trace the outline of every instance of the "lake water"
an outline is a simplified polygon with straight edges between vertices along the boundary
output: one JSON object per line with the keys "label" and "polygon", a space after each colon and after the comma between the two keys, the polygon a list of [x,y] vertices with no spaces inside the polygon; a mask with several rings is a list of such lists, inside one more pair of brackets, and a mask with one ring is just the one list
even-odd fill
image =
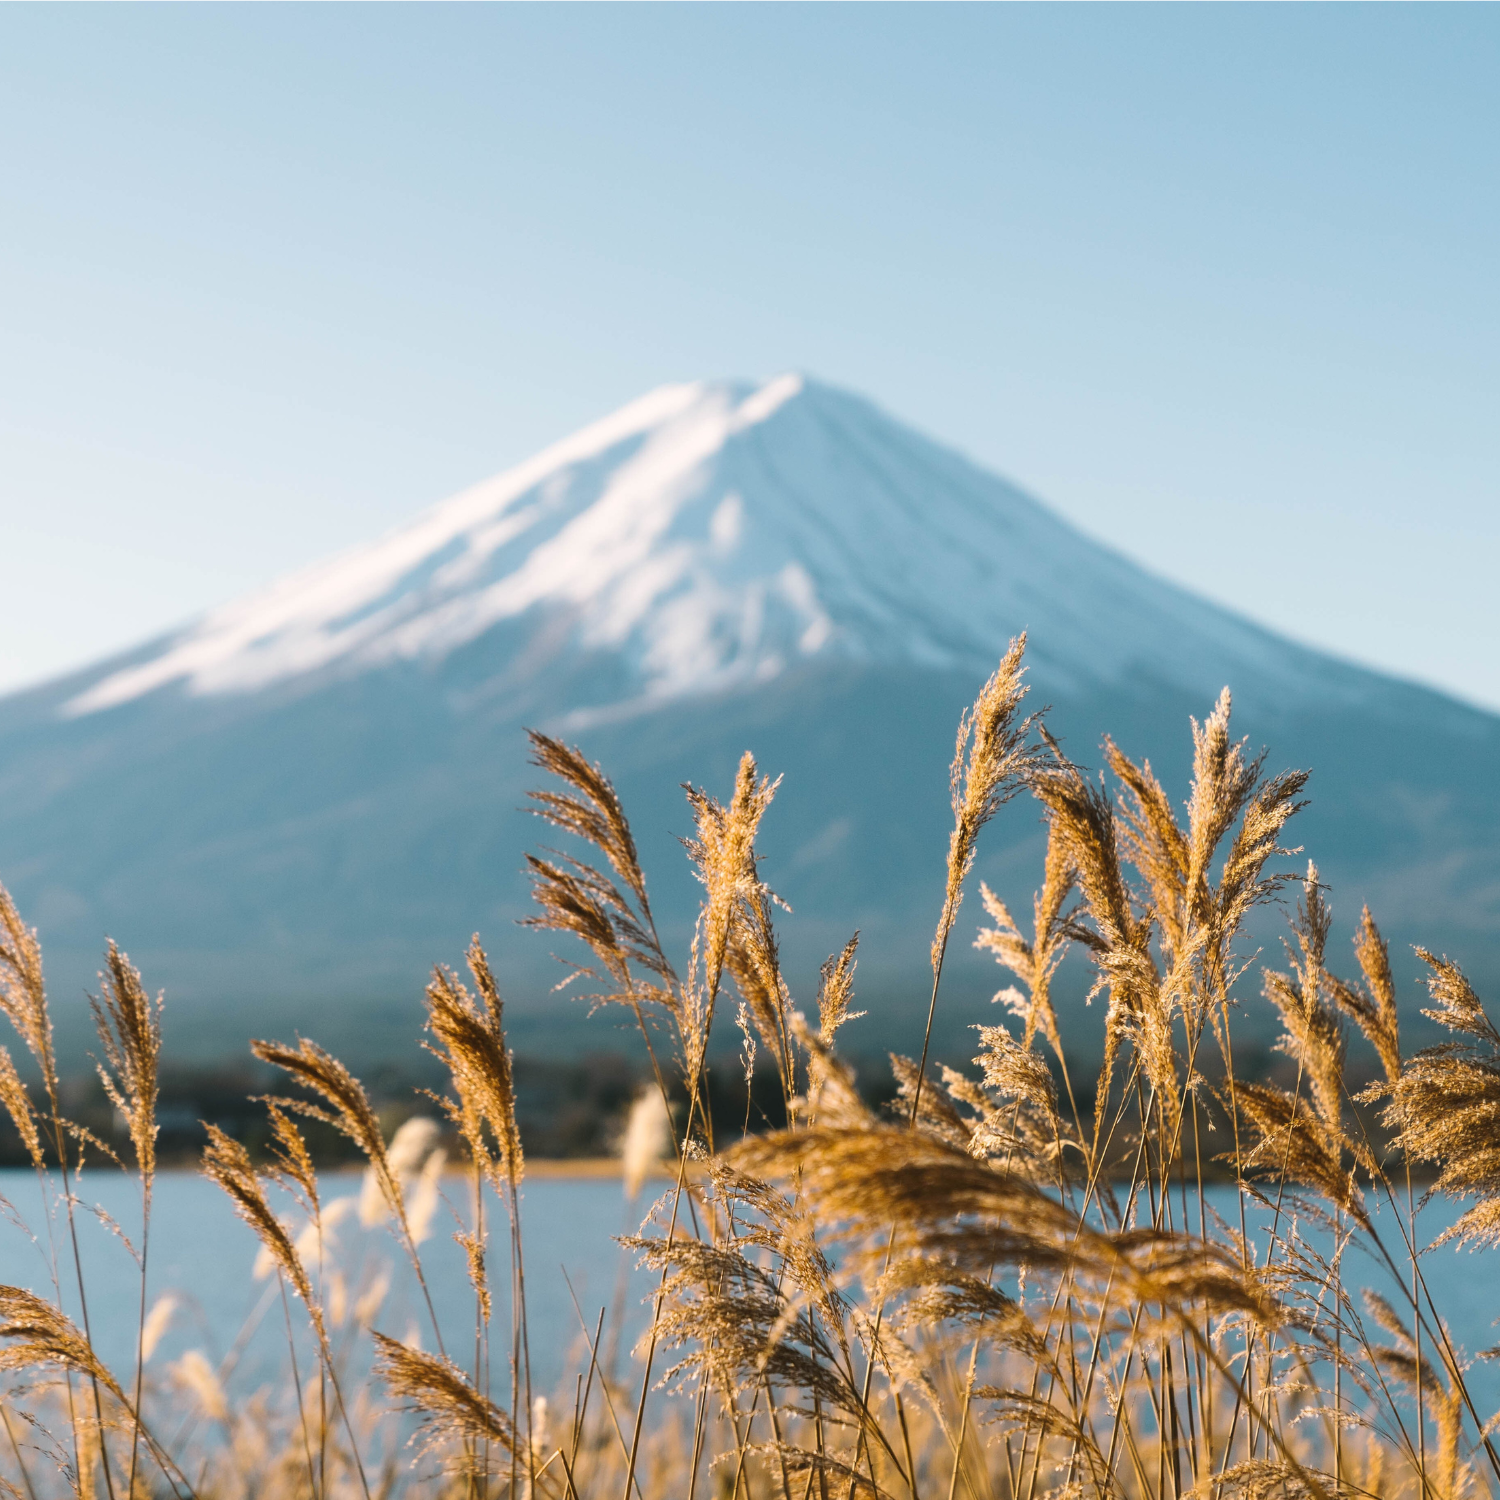
{"label": "lake water", "polygon": [[[256,1278],[257,1242],[217,1187],[192,1172],[167,1172],[158,1177],[149,1260],[149,1302],[170,1293],[178,1302],[152,1359],[153,1368],[198,1348],[217,1366],[228,1360],[230,1387],[244,1391],[283,1377],[286,1366],[286,1324],[274,1277]],[[618,1356],[621,1374],[629,1367],[631,1340],[644,1324],[653,1278],[638,1270],[612,1237],[634,1230],[656,1186],[628,1213],[618,1178],[534,1178],[526,1183],[522,1208],[530,1351],[534,1391],[553,1392],[586,1362],[579,1312],[592,1331],[602,1307],[625,1321]],[[361,1321],[399,1338],[416,1333],[426,1349],[435,1345],[424,1301],[397,1245],[385,1228],[361,1228],[356,1215],[347,1213],[336,1229],[337,1261],[346,1275],[345,1317],[335,1336],[356,1366],[362,1363],[353,1310],[363,1295],[376,1302],[381,1282],[389,1286]],[[80,1213],[78,1223],[93,1332],[100,1354],[119,1372],[130,1368],[135,1345],[139,1282],[134,1262],[115,1234],[91,1213]],[[1493,1323],[1500,1314],[1500,1256],[1443,1249],[1425,1257],[1425,1276],[1457,1342],[1471,1355],[1499,1341]],[[35,1234],[35,1241],[13,1222],[0,1222],[0,1280],[50,1294],[45,1213],[34,1173],[0,1171],[0,1191]],[[422,1253],[443,1339],[462,1364],[473,1347],[474,1305],[461,1251],[451,1240],[454,1222],[440,1211]],[[134,1238],[140,1222],[136,1182],[116,1172],[90,1171],[83,1177],[79,1197],[100,1207]],[[496,1350],[508,1340],[509,1272],[503,1211],[490,1202]],[[1375,1286],[1400,1304],[1387,1272],[1357,1247],[1346,1260],[1346,1282]],[[325,1202],[358,1196],[361,1178],[353,1173],[325,1177]],[[1430,1242],[1458,1210],[1436,1202],[1421,1214],[1421,1232]],[[1500,1404],[1500,1383],[1485,1364],[1474,1371],[1475,1396]],[[1387,1208],[1376,1223],[1399,1261],[1401,1237]],[[70,1256],[64,1259],[64,1303],[79,1316]],[[463,1179],[450,1176],[445,1188],[465,1208]],[[1233,1193],[1219,1189],[1214,1195],[1226,1217],[1233,1213]],[[306,1321],[293,1306],[292,1321],[300,1336]],[[53,1233],[66,1236],[65,1222],[55,1214]]]}
{"label": "lake water", "polygon": [[[192,1171],[160,1173],[155,1189],[148,1263],[148,1304],[169,1293],[178,1303],[151,1360],[155,1366],[200,1348],[216,1366],[232,1355],[232,1385],[245,1390],[277,1377],[286,1364],[286,1323],[274,1276],[256,1275],[258,1242],[218,1187]],[[586,1366],[579,1311],[593,1332],[601,1308],[609,1308],[609,1325],[622,1313],[621,1369],[628,1364],[630,1342],[647,1317],[642,1303],[653,1283],[612,1237],[635,1230],[655,1188],[651,1184],[630,1214],[618,1178],[536,1178],[524,1186],[523,1219],[529,1338],[534,1388],[550,1392],[581,1358]],[[378,1298],[378,1309],[362,1309],[369,1325],[404,1340],[415,1331],[425,1349],[436,1343],[424,1299],[399,1245],[385,1227],[364,1228],[355,1213],[345,1211],[333,1232],[329,1259],[344,1271],[346,1316],[335,1341],[349,1343],[354,1311],[362,1297]],[[96,1347],[113,1369],[127,1370],[134,1358],[140,1288],[137,1266],[117,1235],[93,1212],[76,1213],[91,1327]],[[0,1226],[0,1280],[52,1295],[43,1201],[34,1172],[0,1170],[0,1190],[30,1233],[8,1217]],[[463,1253],[451,1238],[456,1222],[444,1206],[420,1250],[440,1330],[461,1363],[473,1346],[475,1311]],[[141,1202],[135,1180],[103,1170],[85,1172],[77,1195],[98,1207],[138,1244]],[[498,1350],[508,1342],[509,1260],[505,1211],[491,1198],[486,1205],[494,1237],[489,1271],[497,1316],[492,1335]],[[79,1306],[65,1219],[55,1208],[52,1227],[63,1255],[63,1301],[76,1320]],[[361,1176],[351,1173],[323,1177],[325,1214],[340,1198],[358,1198]],[[450,1175],[444,1189],[466,1210],[466,1182]],[[292,1323],[299,1333],[306,1321],[293,1304]]]}

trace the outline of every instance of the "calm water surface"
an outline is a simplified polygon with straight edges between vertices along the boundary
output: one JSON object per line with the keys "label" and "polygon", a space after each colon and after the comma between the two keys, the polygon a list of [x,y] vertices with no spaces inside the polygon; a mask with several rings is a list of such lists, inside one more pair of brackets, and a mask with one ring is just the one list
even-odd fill
{"label": "calm water surface", "polygon": [[[217,1364],[232,1354],[232,1383],[254,1388],[285,1369],[287,1327],[275,1276],[256,1275],[258,1243],[219,1188],[193,1172],[162,1172],[156,1183],[148,1258],[148,1303],[167,1293],[178,1300],[171,1321],[151,1360],[155,1366],[196,1347]],[[525,1185],[522,1214],[531,1365],[535,1387],[551,1391],[587,1355],[568,1281],[592,1333],[602,1307],[611,1326],[623,1316],[622,1369],[653,1282],[612,1239],[637,1228],[654,1188],[628,1214],[619,1179],[535,1179]],[[376,1305],[361,1309],[369,1325],[401,1339],[415,1331],[426,1349],[436,1340],[426,1303],[397,1242],[385,1227],[366,1228],[347,1210],[333,1232],[329,1258],[342,1272],[347,1312],[339,1333],[348,1344],[361,1296]],[[96,1346],[114,1369],[128,1369],[134,1357],[140,1284],[132,1254],[102,1216],[86,1209],[76,1212],[90,1323]],[[0,1280],[51,1295],[50,1255],[43,1196],[31,1171],[0,1170],[0,1192],[14,1209],[0,1224]],[[445,1204],[420,1250],[444,1344],[463,1362],[473,1348],[475,1311],[463,1253],[451,1238],[457,1223]],[[138,1184],[117,1172],[89,1171],[83,1177],[77,1196],[103,1211],[139,1248],[140,1202]],[[498,1348],[509,1342],[510,1275],[507,1224],[502,1206],[487,1200],[494,1239],[489,1270],[497,1317],[492,1336]],[[72,1316],[81,1316],[66,1221],[55,1202],[51,1226],[63,1264],[63,1300]],[[361,1177],[352,1173],[324,1177],[325,1213],[339,1198],[358,1198]],[[444,1188],[467,1211],[466,1182],[450,1176]],[[293,1303],[290,1318],[301,1346],[306,1320]],[[303,1218],[293,1209],[287,1221],[296,1230]]]}
{"label": "calm water surface", "polygon": [[[274,1277],[256,1276],[257,1243],[218,1188],[193,1172],[168,1172],[158,1177],[149,1252],[148,1301],[170,1293],[178,1304],[151,1362],[157,1367],[196,1347],[217,1364],[227,1359],[231,1387],[245,1390],[285,1376],[287,1324]],[[612,1237],[634,1230],[654,1188],[629,1212],[618,1179],[534,1179],[525,1185],[522,1207],[530,1350],[534,1390],[555,1391],[586,1361],[579,1312],[592,1330],[602,1308],[608,1309],[607,1328],[624,1323],[617,1358],[623,1372],[634,1336],[643,1327],[654,1278],[638,1270]],[[435,1335],[424,1299],[395,1241],[384,1227],[363,1228],[355,1214],[344,1211],[331,1256],[343,1274],[345,1312],[336,1336],[356,1367],[364,1360],[357,1321],[433,1349]],[[80,1210],[78,1224],[92,1329],[99,1352],[118,1370],[129,1369],[134,1354],[140,1281],[130,1253],[102,1217]],[[1440,1250],[1426,1255],[1423,1272],[1457,1343],[1472,1356],[1498,1342],[1493,1322],[1500,1316],[1500,1255]],[[47,1218],[34,1173],[0,1170],[0,1191],[25,1225],[0,1221],[0,1280],[50,1294]],[[450,1238],[457,1223],[445,1206],[421,1249],[439,1327],[447,1348],[464,1364],[474,1345],[474,1304],[461,1252]],[[90,1170],[79,1193],[138,1242],[141,1206],[135,1181],[116,1172]],[[509,1262],[504,1210],[490,1200],[496,1349],[509,1340]],[[1346,1282],[1372,1286],[1398,1300],[1388,1272],[1357,1244],[1345,1262]],[[1421,1214],[1420,1229],[1429,1242],[1456,1216],[1456,1208],[1435,1202]],[[325,1179],[325,1203],[359,1196],[360,1177],[334,1174]],[[1474,1369],[1475,1396],[1500,1405],[1500,1381],[1490,1364]],[[1388,1208],[1377,1216],[1377,1228],[1400,1261],[1401,1234]],[[64,1305],[80,1316],[70,1253],[64,1257]],[[1212,1195],[1220,1211],[1237,1222],[1233,1192],[1220,1189]],[[66,1250],[66,1223],[55,1203],[51,1226],[60,1252]],[[466,1209],[463,1180],[451,1176],[446,1189]],[[306,1321],[293,1304],[289,1317],[302,1347]],[[1262,1209],[1249,1218],[1262,1237],[1271,1214]]]}

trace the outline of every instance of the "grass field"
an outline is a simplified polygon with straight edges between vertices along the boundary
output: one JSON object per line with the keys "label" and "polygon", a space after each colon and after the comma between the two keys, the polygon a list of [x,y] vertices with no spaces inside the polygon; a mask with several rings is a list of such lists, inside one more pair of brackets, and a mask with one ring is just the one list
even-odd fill
{"label": "grass field", "polygon": [[[54,1296],[0,1286],[6,1493],[205,1496],[814,1497],[1433,1497],[1500,1495],[1500,1460],[1469,1378],[1484,1329],[1448,1329],[1424,1279],[1423,1194],[1450,1194],[1465,1210],[1439,1237],[1489,1250],[1500,1237],[1500,1034],[1454,962],[1426,952],[1427,1012],[1453,1039],[1415,1056],[1403,1051],[1391,961],[1369,911],[1336,944],[1330,892],[1285,846],[1307,777],[1267,767],[1231,734],[1228,692],[1193,732],[1194,772],[1181,811],[1150,771],[1105,741],[1105,777],[1075,767],[1025,707],[1024,640],[1016,641],[959,726],[951,779],[953,826],[939,885],[925,1030],[894,1066],[894,1105],[873,1107],[840,1057],[839,1032],[856,1019],[857,934],[824,965],[815,997],[800,1008],[779,963],[776,899],[756,854],[757,829],[777,790],[747,753],[727,801],[689,787],[702,910],[688,954],[663,951],[627,816],[604,772],[564,743],[535,734],[536,808],[574,852],[530,855],[538,928],[579,943],[577,983],[637,1022],[652,1076],[632,1106],[619,1158],[527,1165],[498,984],[476,938],[464,977],[437,968],[427,991],[428,1045],[444,1081],[391,1133],[358,1080],[313,1040],[254,1043],[254,1057],[284,1082],[255,1106],[260,1149],[211,1124],[201,1168],[230,1198],[281,1286],[288,1328],[286,1379],[235,1404],[202,1352],[155,1368],[160,1313],[146,1298],[158,1126],[160,1009],[125,956],[111,945],[96,1010],[102,1081],[120,1128],[110,1141],[66,1115],[38,942],[8,897],[0,898],[0,1001],[41,1084],[28,1088],[8,1051],[0,1055],[0,1096],[28,1156],[60,1207],[37,1231],[52,1266]],[[653,1271],[649,1325],[631,1357],[602,1318],[567,1389],[532,1388],[520,1187],[527,1169],[658,1177],[662,1196],[621,1250]],[[421,1287],[440,1187],[471,1206],[458,1231],[474,1305],[472,1340],[446,1347],[435,1313],[419,1332],[386,1330],[337,1247],[337,1215],[321,1185],[308,1131],[337,1132],[363,1161],[360,1217],[385,1222]],[[982,886],[978,941],[1000,965],[1004,1020],[979,1029],[971,1070],[926,1067],[946,955],[960,935],[976,848],[988,824],[1017,798],[1037,804],[1050,834],[1032,911],[1018,915]],[[112,1370],[95,1354],[77,1235],[75,1178],[84,1157],[113,1156],[140,1185],[135,1361]],[[1070,948],[1092,962],[1102,1069],[1086,1080],[1071,1073],[1049,986]],[[747,1115],[736,1129],[708,1104],[705,1061],[727,1032],[741,1046]],[[1236,1033],[1251,1006],[1275,1013],[1283,1069],[1271,1078],[1236,1071]],[[1241,948],[1250,914],[1276,901],[1288,909],[1288,940],[1278,962]],[[751,1130],[748,1086],[769,1061],[779,1096],[778,1129]],[[1345,1257],[1358,1243],[1387,1273],[1380,1290],[1345,1277]]]}

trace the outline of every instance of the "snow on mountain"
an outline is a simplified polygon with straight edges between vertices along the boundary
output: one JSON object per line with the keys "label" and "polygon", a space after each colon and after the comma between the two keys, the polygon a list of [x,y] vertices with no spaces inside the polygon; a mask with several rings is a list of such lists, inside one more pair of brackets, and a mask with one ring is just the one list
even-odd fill
{"label": "snow on mountain", "polygon": [[626,667],[619,699],[572,705],[574,725],[689,694],[769,681],[797,660],[823,656],[951,669],[987,668],[1017,629],[1030,628],[1036,655],[1060,681],[1117,680],[1134,666],[1198,688],[1214,672],[1275,673],[1291,693],[1326,684],[1304,654],[1154,578],[1076,533],[1024,494],[896,423],[862,400],[791,373],[759,384],[727,381],[665,386],[386,536],[218,610],[168,641],[156,655],[105,676],[69,700],[65,713],[89,715],[177,683],[191,695],[246,694],[315,672],[351,673],[401,660],[440,659],[506,620],[565,616],[576,647],[616,654]]}

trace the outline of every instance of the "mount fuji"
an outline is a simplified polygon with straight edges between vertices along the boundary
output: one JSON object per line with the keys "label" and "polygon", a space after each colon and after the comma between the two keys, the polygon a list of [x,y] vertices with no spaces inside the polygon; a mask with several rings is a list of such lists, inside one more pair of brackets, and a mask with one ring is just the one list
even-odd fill
{"label": "mount fuji", "polygon": [[[1297,645],[1158,578],[1078,532],[1034,499],[850,394],[790,374],[765,382],[709,382],[663,387],[379,539],[261,590],[122,656],[0,700],[0,875],[41,934],[60,1009],[92,982],[105,932],[117,938],[168,999],[168,1046],[179,1055],[213,1056],[252,1035],[302,1030],[367,1061],[411,1046],[425,971],[481,932],[507,988],[515,1045],[539,1051],[611,1044],[608,1027],[550,989],[559,975],[546,940],[513,927],[528,905],[520,855],[546,834],[525,812],[527,725],[575,740],[613,776],[631,813],[669,937],[686,944],[696,900],[676,839],[690,824],[677,784],[690,779],[724,795],[745,747],[784,782],[763,828],[766,876],[796,911],[782,923],[790,973],[809,991],[820,958],[862,928],[860,980],[868,1045],[907,1044],[921,1025],[926,946],[936,914],[947,833],[947,767],[957,715],[1017,631],[1028,630],[1033,698],[1076,760],[1093,763],[1105,731],[1185,794],[1190,715],[1204,716],[1225,683],[1234,691],[1236,730],[1270,746],[1270,764],[1312,767],[1311,805],[1293,828],[1332,885],[1338,930],[1351,930],[1365,900],[1386,926],[1411,998],[1416,964],[1398,958],[1409,939],[1450,951],[1481,985],[1500,980],[1500,717]],[[1038,871],[1043,838],[1033,809],[1014,803],[993,827],[979,873],[1024,902]],[[1001,977],[958,944],[945,1044],[957,1051]]]}

